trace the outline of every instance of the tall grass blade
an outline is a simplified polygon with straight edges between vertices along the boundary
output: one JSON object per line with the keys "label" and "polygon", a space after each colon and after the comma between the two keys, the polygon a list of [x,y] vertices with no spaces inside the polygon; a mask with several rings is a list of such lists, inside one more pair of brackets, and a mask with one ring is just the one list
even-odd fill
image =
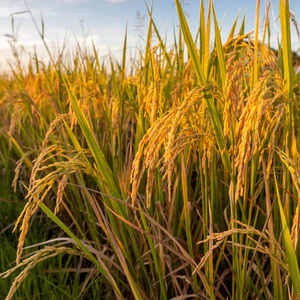
{"label": "tall grass blade", "polygon": [[120,291],[115,281],[107,268],[103,262],[99,262],[88,249],[72,232],[58,217],[54,215],[50,209],[44,204],[40,202],[39,206],[63,231],[70,236],[84,253],[86,256],[88,258],[96,265],[101,273],[107,278],[110,283],[114,288],[117,299],[123,299],[122,293]]}
{"label": "tall grass blade", "polygon": [[221,40],[221,37],[219,28],[216,16],[215,10],[213,5],[212,5],[214,20],[215,34],[215,38],[217,54],[220,71],[221,82],[222,82],[221,88],[224,86],[226,78],[226,66],[223,48]]}
{"label": "tall grass blade", "polygon": [[286,252],[288,260],[289,269],[294,291],[296,297],[295,297],[297,300],[300,294],[300,277],[299,266],[291,237],[290,231],[288,227],[286,219],[283,208],[281,203],[281,199],[278,186],[276,175],[275,171],[274,173],[274,178],[277,198],[277,202],[279,207],[281,223],[282,224],[283,236],[286,248]]}
{"label": "tall grass blade", "polygon": [[[95,159],[97,166],[102,178],[107,184],[109,188],[109,192],[115,197],[120,198],[120,196],[118,188],[113,177],[113,174],[97,142],[93,133],[85,116],[79,107],[76,97],[72,91],[68,88],[68,91],[70,98],[71,103],[74,110],[79,123],[81,127],[85,137],[89,145]],[[66,85],[69,87],[71,86],[66,78]]]}
{"label": "tall grass blade", "polygon": [[188,50],[190,56],[192,60],[193,64],[198,80],[201,85],[205,85],[207,82],[207,80],[204,74],[203,69],[199,60],[199,56],[192,37],[189,28],[188,24],[184,15],[184,13],[180,4],[179,0],[175,0],[176,5],[180,22],[181,27],[185,40]]}
{"label": "tall grass blade", "polygon": [[289,0],[280,0],[279,3],[280,20],[281,34],[281,38],[283,55],[284,73],[284,77],[287,83],[286,85],[287,87],[287,91],[289,96],[291,96],[292,92],[293,75],[292,58],[291,49],[290,26],[290,19]]}
{"label": "tall grass blade", "polygon": [[[195,45],[192,38],[185,16],[181,6],[179,0],[175,0],[182,31],[184,36],[188,51],[193,63],[198,80],[201,85],[205,85],[207,83],[207,79],[205,78],[204,74]],[[226,149],[225,141],[220,121],[217,110],[212,98],[208,99],[210,97],[205,97],[206,102],[210,115],[211,116],[216,137],[223,162],[228,172],[232,175],[232,169],[229,157],[227,147]]]}
{"label": "tall grass blade", "polygon": [[235,32],[237,23],[239,16],[240,11],[237,15],[233,25],[232,26],[229,34],[228,37],[227,41],[231,41],[233,39]]}
{"label": "tall grass blade", "polygon": [[165,54],[166,59],[169,67],[173,66],[172,65],[168,54],[166,50],[166,47],[161,37],[158,29],[154,21],[153,22],[152,13],[153,1],[151,4],[151,10],[149,10],[148,6],[145,0],[144,1],[144,3],[150,19],[151,24],[153,27],[156,35],[159,41],[160,45],[160,46]]}
{"label": "tall grass blade", "polygon": [[254,75],[253,86],[257,83],[259,74],[258,59],[258,54],[259,42],[258,38],[259,30],[259,24],[260,6],[260,0],[257,0],[256,3],[256,11],[255,18],[256,16],[255,23],[255,31],[254,50]]}

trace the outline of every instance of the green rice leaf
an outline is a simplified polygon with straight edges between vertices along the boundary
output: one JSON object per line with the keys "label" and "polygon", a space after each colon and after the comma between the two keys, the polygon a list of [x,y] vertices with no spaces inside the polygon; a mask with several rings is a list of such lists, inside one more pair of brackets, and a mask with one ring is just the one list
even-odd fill
{"label": "green rice leaf", "polygon": [[[100,173],[102,178],[106,183],[109,189],[109,191],[114,197],[121,198],[118,188],[113,177],[113,174],[98,144],[90,126],[87,119],[82,111],[79,107],[78,102],[75,95],[70,89],[70,84],[67,84],[71,103],[74,110],[80,126],[82,130],[86,140],[88,143],[91,151],[94,157],[98,170]],[[66,80],[68,83],[67,79]]]}
{"label": "green rice leaf", "polygon": [[279,191],[276,177],[276,173],[274,170],[274,177],[277,196],[277,200],[279,208],[282,227],[283,234],[283,238],[285,243],[286,248],[286,252],[288,260],[289,270],[294,290],[296,297],[299,296],[300,292],[300,278],[299,267],[296,255],[291,237],[290,231],[287,223],[283,208],[281,203]]}
{"label": "green rice leaf", "polygon": [[116,293],[115,294],[118,299],[123,299],[123,297],[115,281],[107,268],[104,263],[104,262],[97,260],[84,244],[81,240],[77,238],[69,228],[56,216],[53,213],[45,204],[41,203],[40,202],[39,206],[65,233],[73,239],[80,249],[81,249],[88,259],[96,265],[99,270],[108,280],[113,287]]}
{"label": "green rice leaf", "polygon": [[292,92],[293,73],[292,58],[291,49],[290,26],[290,19],[289,0],[280,0],[279,5],[280,19],[282,46],[283,55],[284,73],[284,77],[287,83],[287,90],[289,95],[291,96]]}
{"label": "green rice leaf", "polygon": [[222,45],[220,32],[217,20],[215,11],[214,6],[212,6],[213,10],[215,33],[215,38],[217,54],[219,65],[221,76],[222,86],[224,86],[226,78],[226,66],[223,48]]}
{"label": "green rice leaf", "polygon": [[180,22],[181,27],[185,40],[188,50],[190,56],[192,60],[193,64],[198,80],[201,85],[205,85],[207,81],[204,74],[201,63],[200,62],[198,52],[196,48],[187,22],[184,13],[180,4],[179,0],[175,0],[176,5]]}

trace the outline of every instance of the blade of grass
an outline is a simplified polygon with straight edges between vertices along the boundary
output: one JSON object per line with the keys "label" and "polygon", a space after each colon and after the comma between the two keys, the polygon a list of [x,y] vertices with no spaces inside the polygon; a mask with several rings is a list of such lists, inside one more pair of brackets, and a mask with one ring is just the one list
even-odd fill
{"label": "blade of grass", "polygon": [[160,35],[157,27],[154,21],[153,22],[152,14],[153,0],[151,3],[151,12],[149,9],[145,0],[144,1],[144,3],[150,19],[150,21],[154,29],[156,35],[159,41],[160,45],[160,46],[165,54],[166,59],[169,67],[173,66],[172,65],[168,54],[166,50],[165,44],[164,44],[162,39]]}
{"label": "blade of grass", "polygon": [[[204,85],[208,83],[205,77],[194,42],[191,35],[184,13],[180,4],[179,0],[175,0],[182,31],[185,39],[189,54],[192,60],[195,71],[200,85]],[[213,126],[218,145],[224,165],[231,176],[233,181],[236,179],[233,176],[232,169],[227,148],[226,146],[222,128],[218,114],[214,103],[212,99],[208,97],[204,97],[213,123]],[[219,48],[219,52],[222,53],[221,51]]]}
{"label": "blade of grass", "polygon": [[200,60],[202,65],[204,66],[205,62],[205,47],[206,37],[205,30],[206,32],[205,23],[205,14],[203,0],[201,0],[200,9],[200,23],[199,27],[200,37],[199,42],[200,40]]}
{"label": "blade of grass", "polygon": [[223,48],[222,45],[220,31],[216,16],[215,10],[213,4],[212,7],[214,19],[215,35],[215,39],[217,54],[220,71],[221,74],[220,75],[222,84],[221,88],[224,86],[226,78],[226,66]]}
{"label": "blade of grass", "polygon": [[290,26],[290,19],[289,0],[280,0],[279,3],[280,20],[281,32],[281,38],[283,55],[284,73],[284,77],[287,83],[286,82],[287,89],[289,96],[291,96],[293,91],[292,90],[293,75],[292,58],[291,49]]}
{"label": "blade of grass", "polygon": [[233,24],[229,34],[228,37],[227,41],[231,41],[233,39],[237,23],[239,17],[240,11],[239,11],[234,22],[234,24]]}
{"label": "blade of grass", "polygon": [[207,20],[206,24],[205,41],[205,53],[204,66],[203,64],[205,75],[206,73],[207,78],[209,78],[209,72],[208,74],[209,69],[210,55],[210,36],[211,20],[211,16],[212,0],[210,0],[208,6]]}
{"label": "blade of grass", "polygon": [[286,219],[283,208],[281,203],[278,185],[275,170],[274,171],[274,176],[277,199],[277,200],[279,208],[282,226],[283,233],[283,237],[285,244],[286,248],[286,252],[288,260],[289,269],[292,282],[296,299],[299,297],[300,293],[300,278],[299,267],[296,255],[291,237],[290,231],[288,227]]}
{"label": "blade of grass", "polygon": [[260,0],[257,0],[256,5],[256,11],[255,18],[256,16],[255,27],[255,32],[254,51],[254,76],[253,85],[257,84],[259,71],[258,64],[258,50],[259,42],[258,38],[259,30],[259,20],[260,4]]}
{"label": "blade of grass", "polygon": [[184,13],[180,4],[179,0],[175,0],[178,14],[180,21],[181,29],[183,33],[188,50],[190,56],[192,60],[198,80],[201,85],[205,85],[207,82],[206,78],[203,71],[201,64],[199,60],[199,56],[193,40],[190,32],[188,24],[184,15]]}
{"label": "blade of grass", "polygon": [[39,206],[65,233],[71,238],[73,239],[89,260],[90,260],[96,265],[99,270],[107,279],[114,288],[117,299],[123,299],[122,293],[120,291],[114,279],[103,262],[99,262],[88,249],[73,233],[58,217],[54,215],[50,209],[44,204],[40,202]]}
{"label": "blade of grass", "polygon": [[98,169],[101,174],[102,178],[107,184],[109,188],[109,192],[115,197],[120,198],[119,190],[114,180],[112,172],[97,142],[93,133],[85,116],[79,107],[78,102],[75,95],[70,89],[71,85],[67,78],[65,78],[67,88],[70,98],[71,103],[74,110],[79,123],[82,129],[84,135],[89,145],[95,159]]}

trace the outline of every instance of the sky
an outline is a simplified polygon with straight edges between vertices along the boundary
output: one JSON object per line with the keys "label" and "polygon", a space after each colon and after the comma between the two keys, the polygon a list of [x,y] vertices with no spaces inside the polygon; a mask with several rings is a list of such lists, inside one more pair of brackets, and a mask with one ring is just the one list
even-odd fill
{"label": "sky", "polygon": [[[128,48],[130,53],[134,53],[137,47],[143,48],[145,44],[143,38],[147,33],[149,18],[143,0],[26,0],[0,0],[0,70],[6,69],[8,65],[6,61],[11,59],[12,55],[9,36],[14,35],[17,39],[16,47],[22,54],[23,61],[36,50],[40,58],[47,60],[47,55],[42,41],[28,11],[27,5],[40,30],[42,30],[42,19],[43,23],[44,38],[52,52],[60,48],[66,38],[68,47],[74,48],[76,40],[81,44],[91,45],[91,40],[93,40],[100,57],[105,60],[109,52],[117,57],[121,57],[126,25],[128,22]],[[256,4],[256,0],[213,0],[219,24],[222,28],[221,34],[223,43],[225,42],[231,27],[239,12],[239,25],[246,12],[246,32],[254,31]],[[174,0],[153,0],[153,18],[160,31],[161,36],[165,36],[166,32],[168,38],[167,45],[171,46],[173,41],[173,25],[176,30],[179,23]],[[199,14],[200,0],[184,0],[184,8],[190,28],[194,36],[199,25]],[[277,19],[279,0],[271,0],[271,15],[270,15],[272,35],[271,43],[276,47],[277,39],[276,35],[280,30],[280,23]],[[294,14],[297,20],[300,20],[300,0],[290,0],[290,9]],[[300,49],[300,44],[295,30],[292,28],[292,46],[294,50]],[[262,26],[265,15],[265,0],[261,0],[260,24]],[[145,0],[149,7],[151,0]],[[207,5],[207,0],[203,2]]]}

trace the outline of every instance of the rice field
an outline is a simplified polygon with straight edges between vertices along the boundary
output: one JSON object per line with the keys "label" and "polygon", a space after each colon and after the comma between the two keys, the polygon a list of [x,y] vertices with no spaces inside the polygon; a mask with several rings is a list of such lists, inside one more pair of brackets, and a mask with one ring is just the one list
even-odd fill
{"label": "rice field", "polygon": [[[281,34],[276,51],[269,47],[269,4],[263,29],[260,25],[259,7],[256,12],[256,26],[251,33],[245,32],[245,17],[238,28],[238,16],[227,39],[221,36],[212,0],[205,10],[201,0],[198,36],[192,36],[179,0],[175,0],[181,27],[174,29],[175,42],[173,47],[166,45],[152,18],[152,7],[147,7],[150,19],[144,51],[134,60],[128,60],[126,29],[124,39],[123,58],[120,63],[112,57],[109,66],[99,60],[96,48],[90,50],[79,46],[73,58],[62,54],[56,59],[49,51],[50,64],[43,63],[35,55],[24,70],[17,62],[12,76],[2,75],[0,79],[1,207],[0,240],[3,245],[0,255],[1,266],[0,295],[6,299],[197,299],[300,299],[299,251],[300,141],[298,134],[300,127],[300,100],[299,75],[295,70],[297,58],[291,49],[289,0],[279,0]],[[159,42],[153,45],[153,36]]]}

